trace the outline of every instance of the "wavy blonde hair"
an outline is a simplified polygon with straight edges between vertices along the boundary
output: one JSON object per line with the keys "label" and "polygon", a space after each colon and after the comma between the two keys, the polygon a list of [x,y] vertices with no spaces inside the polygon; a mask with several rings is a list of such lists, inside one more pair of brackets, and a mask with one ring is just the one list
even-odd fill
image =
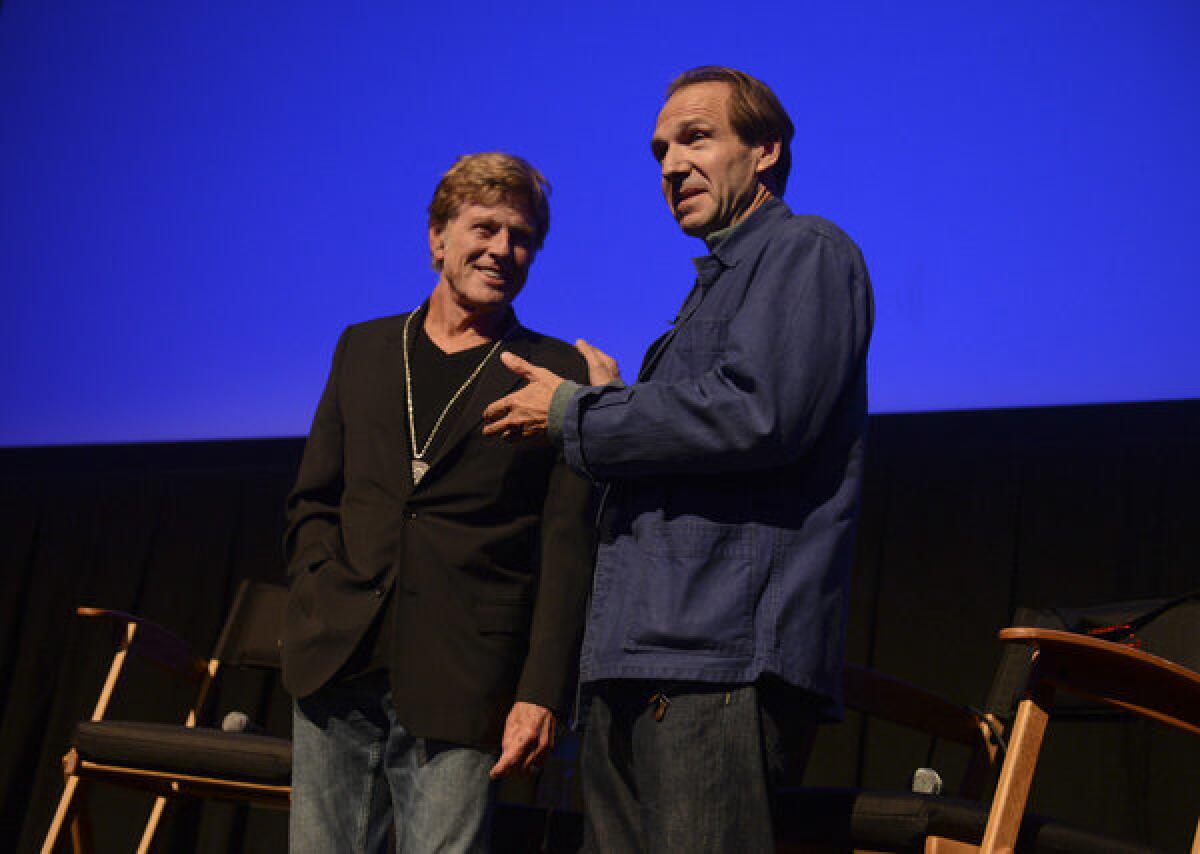
{"label": "wavy blonde hair", "polygon": [[[534,249],[541,249],[549,227],[549,201],[550,185],[542,173],[522,158],[502,152],[488,152],[460,156],[440,179],[428,208],[428,225],[431,230],[441,231],[459,212],[464,205],[473,204],[492,205],[504,203],[527,208],[535,223]],[[434,269],[440,268],[435,260]]]}

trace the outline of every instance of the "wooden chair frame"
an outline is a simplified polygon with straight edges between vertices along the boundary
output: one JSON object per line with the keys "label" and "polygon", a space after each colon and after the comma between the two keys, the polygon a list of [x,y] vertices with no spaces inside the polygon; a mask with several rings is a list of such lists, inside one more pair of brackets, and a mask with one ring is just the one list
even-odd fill
{"label": "wooden chair frame", "polygon": [[[1002,642],[1025,644],[1033,648],[1033,668],[1014,723],[981,850],[985,854],[1009,854],[1014,850],[1056,690],[1061,689],[1200,736],[1200,674],[1138,649],[1069,632],[1013,626],[998,633]],[[1191,848],[1192,854],[1200,854],[1200,821]]]}
{"label": "wooden chair frame", "polygon": [[[924,854],[1013,854],[1055,694],[1059,689],[1200,736],[1200,674],[1144,651],[1072,632],[1026,627],[1011,627],[999,632],[1001,642],[1032,647],[1033,664],[1012,727],[981,845],[940,837],[927,837]],[[1001,725],[995,718],[973,719],[969,712],[919,688],[864,668],[847,666],[845,684],[847,706],[917,730],[972,746],[975,752],[960,793],[977,797],[998,757],[992,733],[972,731],[981,726],[986,730]],[[816,853],[834,850],[818,845],[788,846],[787,851]],[[1191,854],[1200,854],[1200,819],[1191,845]],[[858,848],[854,854],[883,854]]]}
{"label": "wooden chair frame", "polygon": [[[85,781],[105,782],[148,791],[156,796],[136,851],[140,854],[150,851],[169,798],[194,797],[229,799],[284,810],[290,806],[290,786],[264,784],[133,767],[106,765],[82,759],[73,746],[63,758],[65,787],[41,850],[43,854],[51,854],[68,827],[73,850],[79,854],[95,850],[86,804]],[[184,642],[160,625],[128,613],[91,607],[78,607],[76,613],[78,617],[110,621],[118,644],[90,720],[103,721],[130,653],[140,656],[173,676],[196,686],[196,694],[183,725],[192,729],[202,720],[212,686],[222,666],[221,658],[226,642],[227,627],[212,658],[195,657]],[[241,593],[233,608],[240,605]]]}

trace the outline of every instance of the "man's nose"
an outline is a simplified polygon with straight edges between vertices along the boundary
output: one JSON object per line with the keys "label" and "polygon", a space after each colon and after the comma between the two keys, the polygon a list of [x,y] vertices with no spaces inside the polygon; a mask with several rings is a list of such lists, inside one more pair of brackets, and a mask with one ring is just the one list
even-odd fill
{"label": "man's nose", "polygon": [[676,146],[672,145],[667,148],[661,161],[662,178],[666,179],[682,176],[690,170],[690,166],[683,152]]}
{"label": "man's nose", "polygon": [[511,255],[513,242],[512,237],[507,228],[501,228],[496,230],[488,242],[488,252],[494,256],[501,257],[507,257]]}

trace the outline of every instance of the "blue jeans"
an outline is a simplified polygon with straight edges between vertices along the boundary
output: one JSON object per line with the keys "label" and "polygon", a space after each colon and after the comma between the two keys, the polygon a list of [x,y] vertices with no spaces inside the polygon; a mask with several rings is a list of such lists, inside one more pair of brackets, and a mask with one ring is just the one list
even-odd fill
{"label": "blue jeans", "polygon": [[292,793],[289,833],[292,854],[362,853],[387,851],[389,826],[394,822],[398,852],[487,852],[493,787],[487,775],[497,757],[493,752],[411,736],[396,720],[387,675],[375,674],[327,688],[296,702],[294,711]]}
{"label": "blue jeans", "polygon": [[774,792],[794,763],[803,759],[805,745],[818,718],[819,700],[783,684],[771,681],[729,686],[689,682],[613,680],[595,683],[581,752],[581,774],[585,803],[585,850],[593,854],[722,854],[735,851],[769,854],[775,851],[773,828]]}

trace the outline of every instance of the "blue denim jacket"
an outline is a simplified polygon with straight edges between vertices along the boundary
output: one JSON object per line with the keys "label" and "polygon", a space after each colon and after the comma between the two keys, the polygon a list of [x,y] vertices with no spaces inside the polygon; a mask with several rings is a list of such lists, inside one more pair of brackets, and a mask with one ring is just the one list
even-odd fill
{"label": "blue denim jacket", "polygon": [[866,413],[866,356],[874,316],[870,283],[860,251],[844,233],[823,218],[793,215],[784,203],[774,199],[748,217],[711,255],[697,261],[698,281],[671,329],[650,348],[636,382],[626,387],[583,387],[571,399],[561,428],[565,457],[573,468],[609,485],[601,516],[594,584],[581,660],[582,682],[613,678],[653,678],[745,683],[767,672],[830,699],[832,714],[840,712],[840,686],[855,519],[863,468]]}

